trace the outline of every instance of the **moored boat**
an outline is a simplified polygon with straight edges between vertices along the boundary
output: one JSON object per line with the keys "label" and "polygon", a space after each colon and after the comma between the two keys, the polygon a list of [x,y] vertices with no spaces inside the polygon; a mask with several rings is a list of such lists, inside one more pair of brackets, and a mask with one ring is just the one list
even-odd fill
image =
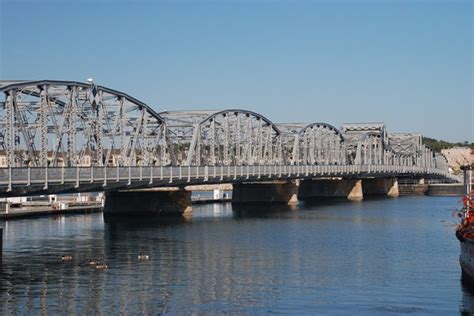
{"label": "moored boat", "polygon": [[464,190],[462,216],[462,221],[456,230],[456,236],[460,242],[460,250],[461,250],[459,259],[462,273],[462,278],[468,284],[474,287],[474,208],[473,173],[474,165],[462,167],[464,173]]}

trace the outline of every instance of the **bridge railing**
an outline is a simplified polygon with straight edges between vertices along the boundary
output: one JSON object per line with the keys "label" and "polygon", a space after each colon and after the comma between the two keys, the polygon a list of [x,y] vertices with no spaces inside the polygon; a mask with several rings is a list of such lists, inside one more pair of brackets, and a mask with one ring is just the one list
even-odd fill
{"label": "bridge railing", "polygon": [[20,192],[29,191],[47,191],[52,187],[56,188],[52,191],[70,190],[74,191],[93,190],[99,191],[119,188],[138,187],[170,186],[211,182],[212,183],[274,180],[279,179],[317,178],[332,177],[373,177],[422,176],[445,178],[455,182],[456,178],[439,169],[412,166],[376,165],[274,165],[252,166],[235,165],[231,166],[174,166],[100,167],[72,167],[36,168],[0,168],[0,193],[16,191],[15,188],[21,188]]}

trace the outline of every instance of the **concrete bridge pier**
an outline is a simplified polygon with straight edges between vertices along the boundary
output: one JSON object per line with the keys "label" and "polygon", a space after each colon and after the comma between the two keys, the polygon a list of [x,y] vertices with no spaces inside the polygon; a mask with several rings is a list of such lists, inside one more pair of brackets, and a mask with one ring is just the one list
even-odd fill
{"label": "concrete bridge pier", "polygon": [[167,189],[165,190],[149,189],[147,190],[126,190],[111,192],[106,192],[105,197],[104,216],[181,216],[192,212],[191,203],[191,192],[183,189]]}
{"label": "concrete bridge pier", "polygon": [[398,180],[395,178],[374,178],[370,179],[363,179],[363,194],[368,196],[373,195],[385,195],[391,197],[398,197],[399,193]]}
{"label": "concrete bridge pier", "polygon": [[298,189],[295,183],[290,181],[273,181],[271,182],[249,183],[238,183],[233,185],[232,202],[234,204],[286,204],[288,205],[298,203],[297,195]]}
{"label": "concrete bridge pier", "polygon": [[362,180],[352,179],[322,179],[320,180],[301,180],[299,188],[298,199],[307,201],[312,200],[321,200],[335,198],[346,198],[355,201],[359,201],[363,199],[363,195]]}

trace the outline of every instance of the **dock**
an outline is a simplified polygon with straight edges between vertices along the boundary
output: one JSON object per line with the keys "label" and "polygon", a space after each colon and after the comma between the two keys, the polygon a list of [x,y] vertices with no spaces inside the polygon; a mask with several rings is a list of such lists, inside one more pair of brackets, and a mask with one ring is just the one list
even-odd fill
{"label": "dock", "polygon": [[92,213],[101,212],[103,207],[101,203],[95,203],[89,205],[69,206],[63,209],[59,208],[45,207],[40,206],[36,207],[20,208],[11,208],[7,211],[0,211],[0,220],[6,220],[11,219],[32,217],[48,215],[73,214]]}
{"label": "dock", "polygon": [[[8,206],[4,205],[0,209],[0,220],[6,220],[24,218],[50,215],[73,214],[98,213],[103,211],[103,203],[101,199],[80,202],[69,200],[62,200],[55,204],[51,204],[46,200],[42,201],[24,202],[19,203],[17,208],[9,204]],[[231,192],[226,192],[225,194],[221,193],[214,197],[212,194],[204,195],[192,195],[191,200],[192,204],[198,205],[200,204],[223,203],[231,202]]]}

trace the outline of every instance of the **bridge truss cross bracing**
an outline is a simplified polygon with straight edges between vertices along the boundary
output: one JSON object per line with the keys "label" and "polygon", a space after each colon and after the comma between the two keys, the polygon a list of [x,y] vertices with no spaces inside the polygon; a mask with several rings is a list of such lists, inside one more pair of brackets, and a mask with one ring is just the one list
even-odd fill
{"label": "bridge truss cross bracing", "polygon": [[159,113],[149,106],[125,93],[91,83],[67,81],[42,80],[38,81],[0,81],[0,92],[4,95],[0,102],[0,175],[8,178],[3,180],[11,188],[16,173],[24,175],[23,170],[28,169],[28,178],[37,173],[40,178],[54,173],[34,170],[34,168],[62,168],[61,176],[80,178],[84,168],[106,169],[104,177],[108,180],[111,167],[117,169],[118,178],[122,179],[124,170],[136,167],[148,168],[152,174],[155,167],[178,167],[179,173],[183,168],[237,168],[242,175],[247,167],[286,166],[301,166],[305,168],[332,166],[340,166],[344,171],[344,166],[385,166],[391,172],[399,167],[411,167],[419,175],[423,168],[448,176],[446,158],[423,144],[421,135],[413,133],[388,134],[384,123],[345,123],[339,129],[327,123],[274,123],[263,115],[248,110],[236,109],[201,111],[166,111]]}
{"label": "bridge truss cross bracing", "polygon": [[169,162],[164,132],[163,119],[153,110],[145,104],[121,92],[100,86],[69,81],[45,81],[11,83],[0,88],[5,98],[0,107],[0,144],[6,152],[7,165],[12,167],[79,166],[105,166],[114,164],[123,165],[136,165],[165,164]]}

